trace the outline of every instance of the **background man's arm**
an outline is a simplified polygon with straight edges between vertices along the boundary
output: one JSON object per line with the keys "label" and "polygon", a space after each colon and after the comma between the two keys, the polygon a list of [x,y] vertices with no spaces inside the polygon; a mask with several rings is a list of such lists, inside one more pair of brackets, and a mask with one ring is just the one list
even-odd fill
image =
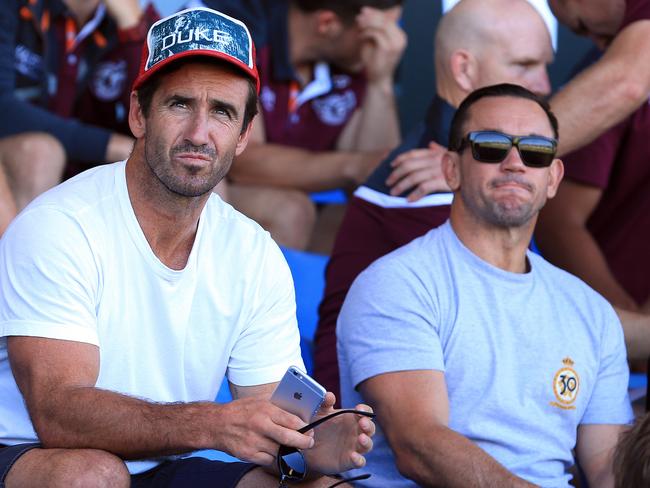
{"label": "background man's arm", "polygon": [[359,384],[360,392],[366,401],[374,407],[381,425],[395,454],[398,469],[402,474],[422,486],[429,487],[440,486],[466,488],[491,486],[508,487],[528,487],[535,486],[511,473],[485,452],[469,440],[448,427],[449,405],[444,374],[438,371],[409,371],[377,375]]}
{"label": "background man's arm", "polygon": [[304,448],[311,446],[312,438],[294,431],[304,425],[300,419],[274,406],[264,398],[251,396],[225,404],[206,402],[159,404],[94,387],[99,371],[99,349],[93,345],[77,342],[31,337],[14,336],[8,338],[8,351],[12,370],[25,401],[36,432],[44,447],[73,448],[94,448],[109,451],[125,459],[134,459],[187,452],[198,449],[217,448],[242,459],[265,465],[273,462],[279,442]]}
{"label": "background man's arm", "polygon": [[290,146],[266,143],[262,115],[258,115],[253,123],[252,134],[247,148],[235,161],[229,175],[235,183],[256,184],[296,188],[305,191],[318,191],[357,185],[364,181],[382,158],[383,151],[368,152],[334,151],[316,152]]}
{"label": "background man's arm", "polygon": [[559,121],[560,133],[559,154],[563,155],[586,145],[609,128],[617,124],[646,101],[650,92],[650,20],[642,20],[630,24],[617,35],[600,60],[579,74],[551,99],[551,106]]}
{"label": "background man's arm", "polygon": [[585,185],[569,180],[564,180],[560,185],[557,195],[546,203],[540,214],[535,235],[536,242],[545,257],[558,266],[580,277],[617,307],[634,311],[638,306],[613,275],[599,246],[586,226],[589,218],[602,197],[602,190],[594,186]]}
{"label": "background man's arm", "polygon": [[601,488],[614,488],[614,478],[612,468],[612,458],[619,436],[627,427],[623,425],[610,425],[588,424],[579,426],[576,453],[578,461],[587,479],[589,486]]}
{"label": "background man's arm", "polygon": [[406,35],[393,18],[387,13],[377,9],[364,7],[356,20],[357,24],[362,31],[363,42],[362,58],[367,80],[366,93],[362,106],[356,111],[339,139],[338,148],[344,150],[356,150],[360,151],[392,148],[398,145],[400,141],[399,123],[397,106],[394,95],[394,74],[406,45]]}

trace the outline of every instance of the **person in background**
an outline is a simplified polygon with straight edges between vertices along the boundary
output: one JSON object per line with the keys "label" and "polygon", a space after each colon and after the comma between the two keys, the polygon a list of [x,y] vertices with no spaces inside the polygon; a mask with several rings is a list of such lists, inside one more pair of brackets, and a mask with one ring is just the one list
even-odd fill
{"label": "person in background", "polygon": [[237,157],[229,176],[228,199],[234,206],[269,230],[278,243],[290,247],[328,253],[342,214],[342,205],[329,205],[317,212],[308,192],[341,188],[352,189],[364,181],[386,153],[400,142],[398,117],[393,88],[393,77],[406,43],[406,36],[397,23],[401,12],[401,0],[285,0],[269,2],[259,1],[204,0],[205,4],[240,18],[250,27],[257,47],[262,87],[260,98],[260,123],[256,124],[247,150]]}
{"label": "person in background", "polygon": [[550,102],[559,116],[562,140],[570,140],[570,144],[561,143],[560,148],[571,153],[565,155],[566,177],[560,186],[557,197],[541,213],[535,238],[541,252],[553,263],[580,277],[602,294],[617,308],[625,329],[630,358],[647,359],[650,355],[650,261],[644,236],[650,228],[650,131],[650,106],[647,101],[650,90],[650,59],[646,59],[650,50],[650,1],[644,0],[582,2],[568,1],[550,3],[559,20],[583,35],[589,35],[604,51],[602,57],[575,77]]}
{"label": "person in background", "polygon": [[0,194],[0,212],[11,215],[25,207],[35,196],[58,183],[64,174],[71,175],[94,164],[125,159],[133,146],[127,120],[130,89],[137,73],[142,43],[148,28],[159,17],[152,6],[143,11],[138,0],[8,0],[0,17],[0,98],[4,109],[0,117],[0,163],[13,194]]}

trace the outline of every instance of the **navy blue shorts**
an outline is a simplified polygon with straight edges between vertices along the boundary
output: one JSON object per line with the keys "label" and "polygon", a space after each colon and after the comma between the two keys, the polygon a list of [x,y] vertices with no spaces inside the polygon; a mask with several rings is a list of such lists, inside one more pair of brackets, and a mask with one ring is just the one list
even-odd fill
{"label": "navy blue shorts", "polygon": [[[186,487],[207,488],[234,488],[245,474],[257,466],[253,464],[240,462],[229,463],[198,457],[192,457],[163,462],[159,466],[140,474],[132,475],[132,488],[182,488]],[[31,449],[40,447],[39,443],[30,443],[4,447],[0,446],[0,488],[5,488],[4,481],[10,469],[19,457]]]}

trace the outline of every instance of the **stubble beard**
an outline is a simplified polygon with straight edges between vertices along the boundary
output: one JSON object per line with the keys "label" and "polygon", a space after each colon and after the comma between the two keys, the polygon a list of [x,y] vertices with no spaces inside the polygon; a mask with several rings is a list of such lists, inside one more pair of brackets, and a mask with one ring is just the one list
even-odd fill
{"label": "stubble beard", "polygon": [[[234,154],[225,154],[220,162],[215,149],[199,146],[192,146],[188,144],[173,147],[167,154],[162,145],[153,142],[145,144],[145,159],[152,172],[168,191],[182,197],[198,197],[211,192],[227,173],[233,160]],[[196,152],[210,157],[214,168],[207,174],[199,175],[192,175],[189,171],[184,171],[184,175],[180,176],[174,171],[172,161],[174,154],[182,152]]]}

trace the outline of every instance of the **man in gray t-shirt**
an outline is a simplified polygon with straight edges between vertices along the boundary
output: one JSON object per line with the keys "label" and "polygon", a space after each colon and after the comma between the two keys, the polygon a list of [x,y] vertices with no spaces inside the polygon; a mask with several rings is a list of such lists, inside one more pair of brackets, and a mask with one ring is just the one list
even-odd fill
{"label": "man in gray t-shirt", "polygon": [[568,487],[574,450],[591,487],[613,486],[610,456],[619,434],[633,418],[626,391],[628,376],[625,347],[620,323],[610,304],[581,281],[526,250],[539,212],[548,198],[552,198],[563,175],[562,161],[555,159],[557,124],[546,103],[525,89],[514,85],[498,85],[474,91],[461,105],[451,124],[449,151],[442,160],[445,177],[455,194],[448,223],[375,262],[355,281],[342,308],[337,330],[343,404],[353,405],[362,398],[376,409],[381,427],[364,471],[373,474],[368,486],[523,486]]}

